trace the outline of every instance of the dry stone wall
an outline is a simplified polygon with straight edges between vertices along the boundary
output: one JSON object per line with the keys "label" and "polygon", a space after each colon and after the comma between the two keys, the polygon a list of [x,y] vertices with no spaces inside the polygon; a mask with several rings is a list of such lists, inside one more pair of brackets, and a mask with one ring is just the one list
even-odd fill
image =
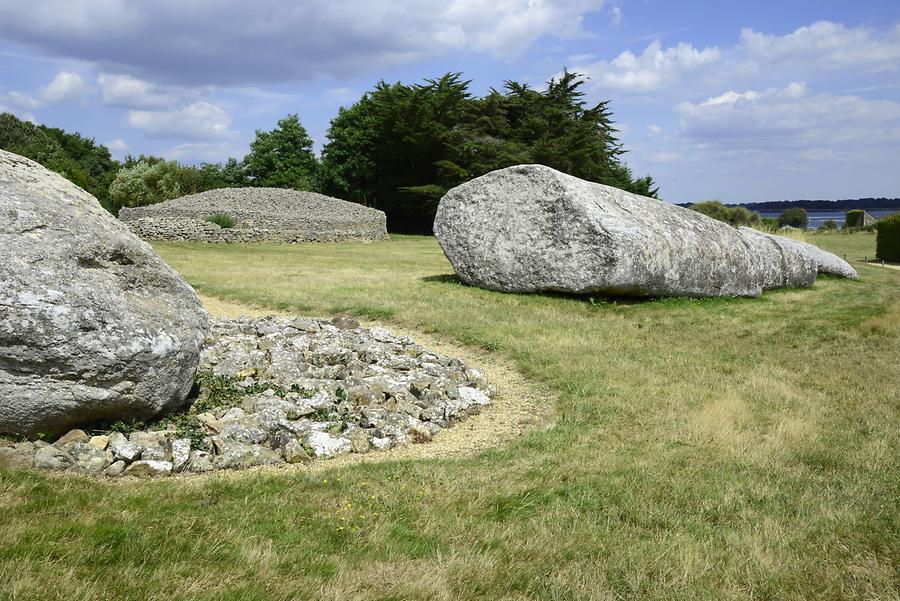
{"label": "dry stone wall", "polygon": [[[385,213],[377,210],[315,193],[271,188],[242,188],[213,190],[146,207],[121,209],[119,218],[140,237],[149,240],[195,241],[215,243],[261,243],[330,242],[350,240],[361,241],[381,240],[387,238]],[[218,213],[226,213],[234,219],[234,227],[224,228],[209,221],[209,217]]]}

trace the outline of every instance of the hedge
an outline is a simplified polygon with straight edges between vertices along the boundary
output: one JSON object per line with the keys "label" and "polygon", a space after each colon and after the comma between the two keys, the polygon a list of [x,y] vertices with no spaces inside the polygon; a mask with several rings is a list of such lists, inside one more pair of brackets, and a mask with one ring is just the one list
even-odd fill
{"label": "hedge", "polygon": [[865,211],[858,209],[853,209],[846,212],[845,224],[844,227],[846,228],[863,227]]}
{"label": "hedge", "polygon": [[887,261],[893,261],[900,262],[900,213],[881,218],[877,224],[876,251],[876,258]]}

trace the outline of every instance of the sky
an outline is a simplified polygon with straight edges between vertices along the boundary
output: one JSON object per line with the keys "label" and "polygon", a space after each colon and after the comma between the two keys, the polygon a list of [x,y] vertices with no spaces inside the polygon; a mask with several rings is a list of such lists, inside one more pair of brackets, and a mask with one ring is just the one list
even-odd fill
{"label": "sky", "polygon": [[320,151],[331,119],[380,81],[413,83],[452,71],[462,72],[478,96],[510,79],[541,87],[565,68],[588,76],[587,101],[609,101],[634,174],[651,174],[660,186],[660,196],[673,203],[717,199],[732,203],[773,200],[900,197],[900,4],[897,0],[737,2],[686,0],[236,0],[225,2],[209,0],[0,0],[0,109],[35,122],[78,132],[108,146],[117,159],[129,154],[152,154],[196,164],[244,156],[257,129],[270,130],[287,114],[298,113]]}

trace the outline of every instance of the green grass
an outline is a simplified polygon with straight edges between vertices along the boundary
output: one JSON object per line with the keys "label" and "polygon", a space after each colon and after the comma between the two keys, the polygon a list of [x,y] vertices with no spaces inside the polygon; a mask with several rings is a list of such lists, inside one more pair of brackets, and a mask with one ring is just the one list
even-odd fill
{"label": "green grass", "polygon": [[[558,392],[556,427],[466,459],[392,462],[337,468],[324,472],[244,473],[198,480],[164,480],[138,484],[117,484],[66,476],[0,471],[0,599],[577,599],[898,599],[899,526],[898,427],[900,420],[900,272],[859,264],[860,282],[821,277],[812,290],[774,292],[757,299],[621,302],[550,295],[504,295],[460,285],[433,239],[399,236],[388,242],[365,245],[236,246],[157,244],[158,251],[204,293],[308,313],[353,313],[445,335],[465,344],[488,348],[513,360],[525,374]],[[810,241],[853,258],[874,254],[874,235],[810,235]]]}

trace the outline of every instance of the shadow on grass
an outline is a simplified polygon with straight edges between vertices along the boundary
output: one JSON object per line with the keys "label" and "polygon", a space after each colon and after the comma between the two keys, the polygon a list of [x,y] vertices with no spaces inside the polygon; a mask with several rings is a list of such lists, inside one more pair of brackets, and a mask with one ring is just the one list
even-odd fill
{"label": "shadow on grass", "polygon": [[638,294],[617,294],[601,292],[577,293],[549,290],[533,292],[516,292],[494,291],[477,287],[466,283],[457,274],[440,274],[421,277],[421,281],[428,283],[451,284],[468,288],[501,294],[535,298],[545,298],[567,300],[599,307],[606,307],[640,305],[665,307],[721,304],[725,303],[756,302],[772,292],[802,290],[794,288],[787,288],[776,291],[766,291],[763,296],[757,298],[747,297],[690,297],[682,296],[664,297],[642,296]]}

